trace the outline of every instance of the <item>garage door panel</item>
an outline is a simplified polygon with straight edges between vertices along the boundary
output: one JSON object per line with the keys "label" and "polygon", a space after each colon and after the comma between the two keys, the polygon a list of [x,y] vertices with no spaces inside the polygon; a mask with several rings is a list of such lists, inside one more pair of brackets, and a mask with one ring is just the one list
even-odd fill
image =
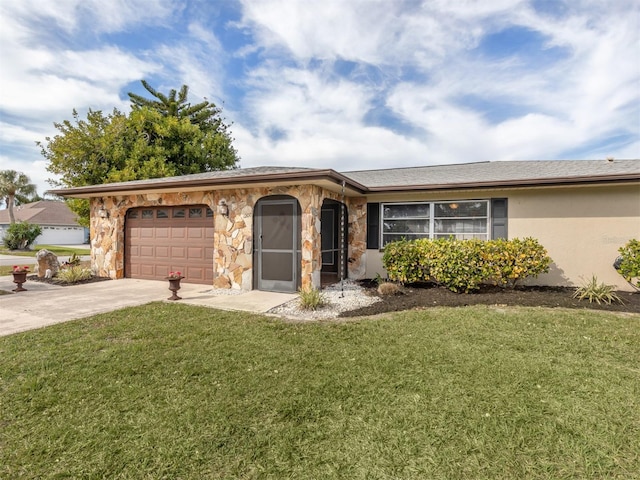
{"label": "garage door panel", "polygon": [[155,230],[155,238],[158,239],[165,239],[170,238],[170,232],[172,230],[168,227],[157,227]]}
{"label": "garage door panel", "polygon": [[178,226],[171,229],[171,238],[175,240],[182,240],[186,238],[187,238],[186,233],[186,227],[182,226]]}
{"label": "garage door panel", "polygon": [[155,257],[155,247],[151,245],[142,245],[139,247],[139,251],[138,256],[151,258]]}
{"label": "garage door panel", "polygon": [[203,247],[188,247],[187,250],[187,257],[188,259],[192,259],[205,258],[205,254],[204,249]]}
{"label": "garage door panel", "polygon": [[139,229],[139,238],[144,239],[149,239],[154,238],[154,229],[151,227],[145,227]]}
{"label": "garage door panel", "polygon": [[[184,282],[209,284],[213,283],[213,258],[214,254],[213,241],[214,230],[212,216],[192,217],[188,216],[180,217],[180,210],[189,212],[191,208],[202,209],[202,206],[173,207],[162,206],[131,210],[127,215],[125,226],[125,277],[163,280],[170,271],[180,271],[185,277]],[[144,219],[141,211],[144,210]]]}
{"label": "garage door panel", "polygon": [[194,279],[194,282],[201,281],[204,283],[204,281],[207,277],[207,272],[209,271],[211,276],[213,269],[201,268],[192,268],[187,268],[187,277]]}
{"label": "garage door panel", "polygon": [[142,276],[154,276],[156,275],[155,266],[152,264],[144,264],[144,263],[139,265],[139,274]]}
{"label": "garage door panel", "polygon": [[200,239],[204,238],[205,234],[204,229],[199,227],[195,228],[194,227],[190,227],[187,231],[187,238],[192,239]]}

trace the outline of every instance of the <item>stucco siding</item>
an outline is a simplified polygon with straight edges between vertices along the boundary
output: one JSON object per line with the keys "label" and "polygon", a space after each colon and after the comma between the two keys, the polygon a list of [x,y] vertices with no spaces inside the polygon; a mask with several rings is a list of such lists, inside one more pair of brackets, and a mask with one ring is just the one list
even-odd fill
{"label": "stucco siding", "polygon": [[[453,200],[499,198],[508,198],[508,238],[535,237],[547,249],[553,262],[550,272],[529,283],[543,285],[576,286],[596,275],[598,280],[615,286],[621,290],[633,290],[612,266],[620,247],[632,238],[640,238],[640,184],[625,185],[578,186],[566,187],[530,188],[492,191],[484,190],[450,193],[443,195],[380,196],[370,197],[368,201],[414,201]],[[378,274],[385,276],[381,251],[367,249],[366,278],[373,278]]]}
{"label": "stucco siding", "polygon": [[598,280],[625,290],[632,289],[612,266],[620,247],[632,238],[640,238],[640,185],[621,186],[581,187],[515,191],[509,193],[509,217],[508,221],[509,237],[535,237],[545,246],[554,262],[549,274],[542,275],[536,280],[537,284],[577,286],[596,275]]}

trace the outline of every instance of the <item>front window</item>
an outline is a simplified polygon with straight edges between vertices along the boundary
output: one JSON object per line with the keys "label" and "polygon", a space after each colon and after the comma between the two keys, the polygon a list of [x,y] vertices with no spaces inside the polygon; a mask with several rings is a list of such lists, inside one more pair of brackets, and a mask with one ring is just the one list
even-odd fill
{"label": "front window", "polygon": [[489,202],[484,200],[467,201],[428,202],[412,203],[390,203],[382,205],[382,246],[390,242],[404,239],[411,240],[418,238],[448,238],[467,239],[476,238],[484,240],[489,239]]}

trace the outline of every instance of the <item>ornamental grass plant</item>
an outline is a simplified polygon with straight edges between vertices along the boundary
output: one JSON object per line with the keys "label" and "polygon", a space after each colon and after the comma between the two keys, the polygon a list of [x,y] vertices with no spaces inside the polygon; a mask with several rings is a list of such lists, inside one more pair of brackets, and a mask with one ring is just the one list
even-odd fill
{"label": "ornamental grass plant", "polygon": [[591,279],[575,289],[573,297],[582,300],[587,300],[591,303],[595,302],[599,304],[605,303],[610,304],[614,302],[624,303],[622,299],[615,291],[615,286],[606,284],[598,281],[597,276],[593,275]]}
{"label": "ornamental grass plant", "polygon": [[299,300],[301,308],[307,310],[316,310],[320,308],[326,304],[326,300],[322,294],[320,290],[313,287],[307,287],[299,289]]}

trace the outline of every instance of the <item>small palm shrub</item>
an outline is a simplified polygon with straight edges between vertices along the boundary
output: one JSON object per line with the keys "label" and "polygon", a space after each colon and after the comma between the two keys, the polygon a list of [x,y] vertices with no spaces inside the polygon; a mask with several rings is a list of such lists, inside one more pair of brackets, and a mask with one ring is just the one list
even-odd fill
{"label": "small palm shrub", "polygon": [[599,304],[605,303],[610,304],[614,302],[624,303],[622,299],[614,292],[614,286],[605,284],[603,281],[599,283],[597,278],[594,274],[590,281],[586,282],[581,286],[577,288],[572,297],[581,300],[588,299],[589,303],[595,302]]}
{"label": "small palm shrub", "polygon": [[10,224],[6,231],[3,241],[5,247],[11,250],[16,250],[20,249],[24,250],[29,248],[30,246],[42,232],[41,226],[24,221]]}
{"label": "small palm shrub", "polygon": [[299,299],[301,308],[307,310],[316,310],[326,304],[326,300],[319,290],[313,287],[307,287],[299,289]]}
{"label": "small palm shrub", "polygon": [[65,283],[75,283],[81,281],[90,279],[92,276],[92,272],[90,269],[79,266],[71,266],[73,267],[66,268],[59,270],[56,276],[57,279]]}

